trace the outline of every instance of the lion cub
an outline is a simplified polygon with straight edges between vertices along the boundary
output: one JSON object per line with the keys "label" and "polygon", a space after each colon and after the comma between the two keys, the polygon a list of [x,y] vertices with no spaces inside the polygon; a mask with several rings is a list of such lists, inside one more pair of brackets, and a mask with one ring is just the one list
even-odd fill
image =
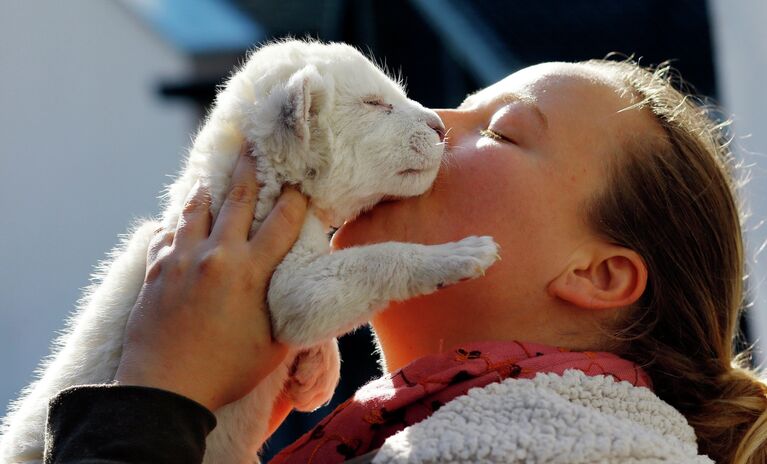
{"label": "lion cub", "polygon": [[[386,243],[346,249],[329,254],[326,218],[338,226],[386,197],[405,197],[423,194],[435,179],[443,154],[444,126],[436,113],[407,98],[402,88],[356,50],[344,44],[288,41],[269,44],[251,54],[247,62],[229,79],[194,142],[180,176],[170,187],[161,222],[165,228],[175,228],[186,196],[197,179],[202,178],[210,190],[214,216],[225,198],[236,159],[244,143],[253,147],[261,186],[252,229],[256,230],[272,208],[284,184],[293,184],[311,198],[311,207],[298,241],[272,276],[268,297],[274,337],[295,347],[287,361],[244,398],[215,411],[219,424],[208,437],[205,463],[252,463],[266,438],[266,425],[275,399],[284,388],[300,410],[312,410],[330,399],[338,379],[339,359],[334,338],[366,322],[390,300],[402,300],[436,291],[438,287],[481,275],[497,258],[497,247],[490,237],[470,237],[458,242],[432,246],[404,243]],[[25,390],[5,419],[0,451],[3,462],[41,462],[47,401],[62,389],[75,385],[111,382],[120,359],[124,326],[143,283],[148,243],[159,223],[151,221],[139,226],[107,263],[70,322],[69,329],[58,341],[54,355],[43,364],[41,377]]]}

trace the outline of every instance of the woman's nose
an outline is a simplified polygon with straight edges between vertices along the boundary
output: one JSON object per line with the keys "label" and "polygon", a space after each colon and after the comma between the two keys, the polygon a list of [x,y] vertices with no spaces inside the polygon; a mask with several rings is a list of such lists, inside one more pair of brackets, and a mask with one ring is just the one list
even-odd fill
{"label": "woman's nose", "polygon": [[435,118],[427,122],[428,126],[434,130],[437,134],[439,138],[440,143],[445,141],[445,134],[446,130],[443,121],[439,118]]}
{"label": "woman's nose", "polygon": [[461,123],[465,116],[463,111],[452,109],[435,109],[435,111],[442,121],[444,126],[442,140],[450,144],[451,139],[454,140],[460,136],[463,124]]}

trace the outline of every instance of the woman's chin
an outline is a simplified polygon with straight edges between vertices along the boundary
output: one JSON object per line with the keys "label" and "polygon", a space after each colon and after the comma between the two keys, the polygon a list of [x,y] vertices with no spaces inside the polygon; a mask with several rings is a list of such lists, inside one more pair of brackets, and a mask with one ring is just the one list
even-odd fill
{"label": "woman's chin", "polygon": [[352,220],[345,222],[334,234],[331,241],[331,248],[335,250],[342,249],[365,244],[372,243],[371,236],[376,229],[372,224],[372,210],[364,213]]}
{"label": "woman's chin", "polygon": [[338,250],[358,245],[355,235],[353,230],[355,226],[351,225],[360,218],[358,218],[352,221],[347,221],[336,230],[331,239],[330,244],[332,250]]}
{"label": "woman's chin", "polygon": [[403,200],[390,200],[379,203],[369,210],[361,214],[354,219],[346,222],[336,231],[331,242],[332,249],[341,249],[355,246],[392,241],[401,241],[402,237],[397,232],[400,228],[396,225],[401,222],[396,219],[400,216],[396,213],[402,209]]}

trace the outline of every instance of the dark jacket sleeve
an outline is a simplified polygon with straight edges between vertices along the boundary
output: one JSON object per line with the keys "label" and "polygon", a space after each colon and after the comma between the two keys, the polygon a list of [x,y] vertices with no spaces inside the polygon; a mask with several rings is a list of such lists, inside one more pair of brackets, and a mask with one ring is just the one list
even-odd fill
{"label": "dark jacket sleeve", "polygon": [[160,464],[171,463],[201,463],[205,448],[205,438],[216,425],[215,416],[207,409],[189,398],[167,391],[153,388],[133,386],[101,385],[73,387],[62,391],[50,402],[46,430],[44,463],[49,464],[107,464],[148,463]]}

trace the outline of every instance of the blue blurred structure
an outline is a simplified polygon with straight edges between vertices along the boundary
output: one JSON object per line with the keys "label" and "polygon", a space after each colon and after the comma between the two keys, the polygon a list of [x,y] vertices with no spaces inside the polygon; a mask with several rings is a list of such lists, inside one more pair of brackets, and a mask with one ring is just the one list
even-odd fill
{"label": "blue blurred structure", "polygon": [[505,43],[503,35],[488,25],[476,4],[446,0],[412,0],[411,4],[421,15],[424,20],[439,37],[456,61],[466,67],[483,87],[498,81],[509,74],[511,70],[522,68],[524,64]]}
{"label": "blue blurred structure", "polygon": [[180,49],[192,54],[215,53],[223,51],[243,51],[264,38],[266,32],[254,20],[243,14],[229,2],[213,0],[123,0],[123,3],[141,17],[166,39]]}
{"label": "blue blurred structure", "polygon": [[[535,2],[496,0],[392,0],[385,2],[365,0],[218,0],[223,4],[230,5],[252,20],[264,33],[259,41],[290,35],[348,42],[370,53],[393,70],[402,72],[407,79],[409,93],[428,106],[452,105],[460,102],[467,92],[488,84],[522,67],[544,61],[575,61],[592,58],[601,58],[613,52],[638,58],[645,64],[657,64],[669,59],[702,94],[713,96],[716,90],[707,4],[704,0],[679,0],[672,2],[641,0],[572,0],[564,4],[558,0],[539,0]],[[218,75],[191,76],[185,81],[167,82],[163,90],[167,95],[189,97],[202,104],[212,99],[215,84],[228,72],[228,68],[221,68]]]}

